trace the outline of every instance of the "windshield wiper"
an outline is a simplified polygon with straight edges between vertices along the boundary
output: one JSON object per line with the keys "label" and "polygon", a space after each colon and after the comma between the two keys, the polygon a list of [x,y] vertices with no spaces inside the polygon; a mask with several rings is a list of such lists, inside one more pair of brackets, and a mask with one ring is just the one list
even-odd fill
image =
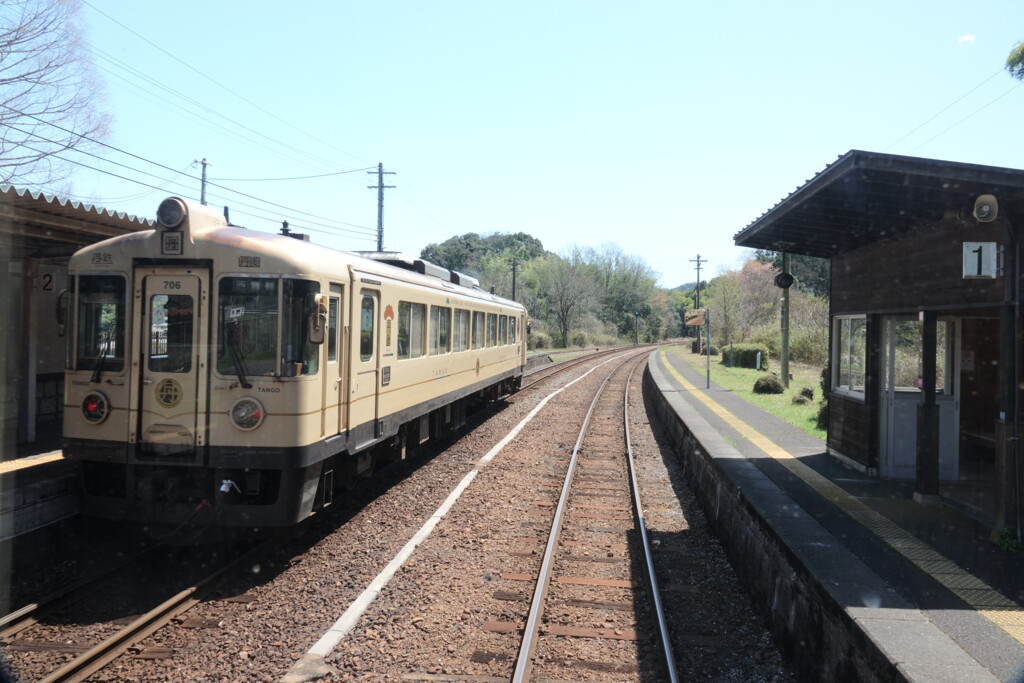
{"label": "windshield wiper", "polygon": [[242,387],[248,389],[252,386],[247,380],[245,374],[246,370],[244,364],[241,354],[240,345],[240,325],[238,320],[234,320],[226,324],[226,332],[227,344],[234,368],[235,372]]}
{"label": "windshield wiper", "polygon": [[100,383],[101,379],[101,375],[112,343],[113,331],[111,327],[107,333],[104,345],[99,357],[97,358],[93,373],[90,379],[91,383]]}

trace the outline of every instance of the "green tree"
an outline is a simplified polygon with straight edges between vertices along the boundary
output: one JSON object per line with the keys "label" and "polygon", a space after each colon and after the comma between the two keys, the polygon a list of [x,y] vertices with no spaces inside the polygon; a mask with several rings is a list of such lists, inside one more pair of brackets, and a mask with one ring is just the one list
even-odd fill
{"label": "green tree", "polygon": [[[816,296],[828,297],[830,290],[830,263],[828,259],[814,257],[796,254],[791,254],[791,272],[794,277],[794,286],[803,291],[808,292]],[[775,269],[781,272],[782,268],[782,252],[756,250],[753,257],[758,261],[771,264]]]}
{"label": "green tree", "polygon": [[1017,43],[1011,51],[1006,61],[1006,68],[1010,73],[1013,78],[1020,80],[1024,80],[1024,40]]}

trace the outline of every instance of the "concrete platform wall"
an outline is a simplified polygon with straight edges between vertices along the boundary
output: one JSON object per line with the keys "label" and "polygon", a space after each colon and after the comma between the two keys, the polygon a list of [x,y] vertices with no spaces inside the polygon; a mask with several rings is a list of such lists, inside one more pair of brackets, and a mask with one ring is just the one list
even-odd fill
{"label": "concrete platform wall", "polygon": [[713,528],[721,540],[733,566],[748,590],[788,661],[802,679],[846,681],[974,681],[997,680],[915,608],[893,590],[745,458],[682,397],[658,365],[655,351],[644,375],[645,396],[662,423]]}

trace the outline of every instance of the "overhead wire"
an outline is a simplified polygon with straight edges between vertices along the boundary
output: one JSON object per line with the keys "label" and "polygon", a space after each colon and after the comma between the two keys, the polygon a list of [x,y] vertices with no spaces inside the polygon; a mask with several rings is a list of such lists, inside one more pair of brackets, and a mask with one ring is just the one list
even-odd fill
{"label": "overhead wire", "polygon": [[1024,83],[1019,83],[974,111],[922,143],[910,150],[911,153],[917,150],[931,142],[955,127],[979,113],[1023,85]]}
{"label": "overhead wire", "polygon": [[171,53],[119,21],[97,8],[87,0],[82,0],[84,4],[138,38],[177,62],[251,106],[292,129],[308,137],[316,142],[347,156],[367,164],[372,163],[368,161],[339,148],[315,136],[271,112],[252,101]]}
{"label": "overhead wire", "polygon": [[[281,209],[313,218],[366,231],[376,235],[376,228],[369,227],[325,217],[264,199],[207,180],[207,185]],[[96,139],[85,136],[80,136],[81,138],[144,162],[149,163],[165,170],[177,173],[173,168],[163,165]],[[97,158],[109,163],[162,180],[166,180],[148,172],[100,157],[84,150],[68,150]],[[59,156],[58,158],[101,173],[106,173],[120,179],[136,182],[144,186],[158,189],[151,185],[137,181],[133,181],[129,178]],[[40,117],[20,111],[7,105],[0,105],[21,115],[29,117],[68,133],[75,133],[59,125],[47,122]],[[33,136],[50,143],[56,142],[33,132]],[[354,232],[345,228],[334,228],[343,232]],[[192,176],[188,176],[193,180],[200,180]]]}

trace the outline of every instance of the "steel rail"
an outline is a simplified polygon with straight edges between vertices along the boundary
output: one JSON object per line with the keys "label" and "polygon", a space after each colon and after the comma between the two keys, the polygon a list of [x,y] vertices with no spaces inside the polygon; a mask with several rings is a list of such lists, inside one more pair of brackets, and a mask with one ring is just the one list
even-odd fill
{"label": "steel rail", "polygon": [[40,683],[54,683],[58,681],[83,681],[123,654],[126,650],[166,625],[172,619],[199,603],[201,599],[197,595],[217,580],[253,558],[269,551],[282,542],[272,539],[259,544],[234,560],[220,568],[194,585],[180,592],[105,640],[44,678],[40,679]]}
{"label": "steel rail", "polygon": [[605,378],[595,395],[584,420],[572,453],[558,503],[556,507],[549,536],[538,577],[515,668],[511,679],[513,683],[521,683],[529,679],[532,668],[532,659],[539,633],[539,624],[550,580],[562,525],[562,519],[565,513],[581,446],[592,416],[598,403],[613,375],[629,361],[628,356]]}
{"label": "steel rail", "polygon": [[624,420],[627,461],[634,507],[637,518],[637,526],[640,533],[649,588],[652,596],[662,649],[669,678],[672,683],[677,683],[678,677],[666,618],[654,568],[654,564],[642,508],[639,485],[636,476],[636,469],[631,442],[629,422],[629,389],[636,369],[643,360],[642,356],[631,370],[627,382],[624,403]]}

